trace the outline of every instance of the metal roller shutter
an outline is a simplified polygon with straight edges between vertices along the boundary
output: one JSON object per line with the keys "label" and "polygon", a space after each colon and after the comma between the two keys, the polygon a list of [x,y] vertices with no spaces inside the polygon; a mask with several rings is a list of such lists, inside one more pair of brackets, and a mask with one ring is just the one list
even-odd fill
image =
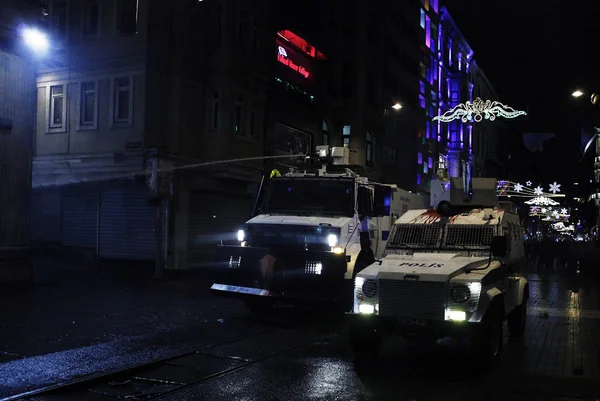
{"label": "metal roller shutter", "polygon": [[252,203],[252,197],[245,194],[226,194],[199,192],[193,192],[190,198],[190,214],[188,228],[188,262],[190,266],[211,266],[214,262],[214,256],[217,244],[237,244],[237,229],[250,218]]}
{"label": "metal roller shutter", "polygon": [[85,248],[96,248],[97,238],[98,188],[86,185],[78,185],[64,188],[62,192],[62,246]]}
{"label": "metal roller shutter", "polygon": [[147,191],[145,187],[136,183],[127,184],[107,188],[102,191],[100,214],[100,233],[99,254],[100,258],[112,259],[150,261],[154,259],[155,251],[154,220],[154,208],[150,205]]}
{"label": "metal roller shutter", "polygon": [[31,237],[33,241],[45,243],[60,243],[62,234],[61,223],[61,202],[59,189],[55,187],[47,189],[36,189],[32,191],[30,226],[31,224]]}

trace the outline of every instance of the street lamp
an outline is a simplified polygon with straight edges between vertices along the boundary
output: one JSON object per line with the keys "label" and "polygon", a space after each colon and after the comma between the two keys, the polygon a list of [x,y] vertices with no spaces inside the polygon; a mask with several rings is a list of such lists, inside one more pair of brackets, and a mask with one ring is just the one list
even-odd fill
{"label": "street lamp", "polygon": [[396,102],[392,107],[393,109],[397,111],[403,108],[403,106],[398,102]]}
{"label": "street lamp", "polygon": [[585,93],[580,90],[575,90],[572,94],[571,96],[577,98],[578,98],[584,95],[584,94]]}
{"label": "street lamp", "polygon": [[37,54],[43,54],[47,52],[50,45],[49,40],[46,34],[34,28],[24,28],[22,31],[22,36],[25,44],[32,50]]}

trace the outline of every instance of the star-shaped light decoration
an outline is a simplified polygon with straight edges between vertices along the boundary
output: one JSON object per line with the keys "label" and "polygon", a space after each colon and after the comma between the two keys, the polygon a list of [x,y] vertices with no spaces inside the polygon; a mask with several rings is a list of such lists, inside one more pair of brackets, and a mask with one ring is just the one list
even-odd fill
{"label": "star-shaped light decoration", "polygon": [[529,188],[532,184],[532,182],[531,181],[527,181],[526,184]]}
{"label": "star-shaped light decoration", "polygon": [[557,194],[555,193],[560,192],[560,187],[561,185],[555,182],[552,184],[550,184],[550,190],[553,194]]}
{"label": "star-shaped light decoration", "polygon": [[522,184],[518,183],[514,185],[514,191],[517,192],[521,192],[523,189],[524,188]]}
{"label": "star-shaped light decoration", "polygon": [[542,213],[546,213],[547,211],[547,209],[546,208],[542,208],[541,211]]}
{"label": "star-shaped light decoration", "polygon": [[552,215],[557,218],[559,217],[559,212],[555,210],[552,212]]}
{"label": "star-shaped light decoration", "polygon": [[543,194],[543,190],[542,187],[538,186],[537,187],[533,189],[535,190],[534,191],[535,195],[540,196]]}
{"label": "star-shaped light decoration", "polygon": [[562,208],[560,214],[565,215],[569,212],[567,210],[566,208]]}

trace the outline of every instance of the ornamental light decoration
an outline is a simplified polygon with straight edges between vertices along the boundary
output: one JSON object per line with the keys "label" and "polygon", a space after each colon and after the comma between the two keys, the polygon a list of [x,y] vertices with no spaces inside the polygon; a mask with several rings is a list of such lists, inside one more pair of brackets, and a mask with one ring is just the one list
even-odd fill
{"label": "ornamental light decoration", "polygon": [[485,120],[493,121],[500,117],[511,119],[521,116],[527,115],[526,111],[517,110],[498,101],[493,101],[487,100],[484,102],[481,98],[477,97],[473,102],[469,101],[457,105],[443,114],[432,119],[433,121],[450,122],[459,119],[464,123],[473,121],[478,122]]}
{"label": "ornamental light decoration", "polygon": [[543,197],[554,198],[565,197],[565,195],[560,193],[561,189],[560,190],[561,185],[555,182],[549,185],[549,192],[545,192],[543,187],[539,185],[534,186],[532,181],[526,181],[525,185],[519,183],[506,180],[499,180],[497,184],[497,192],[498,196],[529,198]]}

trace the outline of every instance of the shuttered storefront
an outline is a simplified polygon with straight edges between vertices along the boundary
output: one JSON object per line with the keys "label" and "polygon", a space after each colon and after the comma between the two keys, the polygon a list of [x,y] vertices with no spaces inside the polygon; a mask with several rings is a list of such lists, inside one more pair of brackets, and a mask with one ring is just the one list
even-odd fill
{"label": "shuttered storefront", "polygon": [[217,244],[237,244],[237,229],[250,218],[252,203],[252,197],[245,194],[230,194],[199,192],[192,192],[190,198],[190,208],[188,228],[188,262],[190,266],[210,266],[214,264],[214,257]]}
{"label": "shuttered storefront", "polygon": [[61,208],[61,196],[59,187],[53,187],[51,188],[40,188],[32,190],[31,209],[31,215],[30,220],[32,241],[42,243],[61,243],[62,239],[61,218],[62,213]]}
{"label": "shuttered storefront", "polygon": [[130,260],[150,261],[154,259],[155,251],[154,220],[154,209],[150,204],[147,190],[143,185],[133,182],[106,188],[102,190],[100,213],[100,230],[99,253],[100,258]]}
{"label": "shuttered storefront", "polygon": [[97,244],[98,187],[86,185],[76,185],[74,186],[67,186],[62,189],[62,246],[95,249]]}

